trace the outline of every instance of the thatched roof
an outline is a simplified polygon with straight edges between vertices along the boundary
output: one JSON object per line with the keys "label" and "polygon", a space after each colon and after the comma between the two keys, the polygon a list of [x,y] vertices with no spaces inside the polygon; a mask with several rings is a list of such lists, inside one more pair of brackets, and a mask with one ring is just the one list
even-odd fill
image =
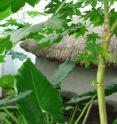
{"label": "thatched roof", "polygon": [[[68,60],[70,60],[74,58],[77,54],[82,52],[84,48],[85,44],[85,40],[81,37],[77,39],[75,37],[71,36],[66,36],[66,38],[65,36],[61,42],[50,47],[44,48],[39,48],[39,46],[37,42],[33,41],[28,41],[30,40],[23,41],[20,45],[21,47],[27,51],[32,53],[39,57],[44,57],[48,59],[55,60],[63,61]],[[113,54],[114,55],[117,57],[117,38],[113,37],[110,44],[109,49]]]}

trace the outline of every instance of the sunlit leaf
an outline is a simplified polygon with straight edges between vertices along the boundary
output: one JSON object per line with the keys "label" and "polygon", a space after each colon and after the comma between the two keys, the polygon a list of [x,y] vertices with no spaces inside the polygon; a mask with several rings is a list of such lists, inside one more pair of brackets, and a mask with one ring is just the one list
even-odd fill
{"label": "sunlit leaf", "polygon": [[12,42],[8,39],[10,38],[0,38],[0,54],[4,53],[2,52],[7,52],[8,50],[12,48]]}
{"label": "sunlit leaf", "polygon": [[1,77],[0,78],[0,87],[7,88],[14,88],[14,76],[10,75],[6,75]]}

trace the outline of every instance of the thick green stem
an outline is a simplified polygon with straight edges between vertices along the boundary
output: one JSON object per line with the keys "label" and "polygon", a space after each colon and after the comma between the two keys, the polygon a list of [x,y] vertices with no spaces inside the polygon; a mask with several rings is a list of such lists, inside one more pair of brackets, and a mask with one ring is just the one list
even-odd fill
{"label": "thick green stem", "polygon": [[98,100],[99,110],[100,120],[100,124],[107,124],[108,123],[107,120],[106,105],[105,99],[104,84],[104,80],[105,66],[105,61],[103,57],[101,55],[99,58],[99,62],[97,74],[97,88]]}
{"label": "thick green stem", "polygon": [[[101,56],[100,54],[99,59],[99,61],[97,73],[97,90],[98,100],[99,110],[100,120],[100,124],[108,124],[107,118],[106,105],[105,95],[104,86],[104,77],[106,64],[105,59],[102,54]],[[108,0],[103,0],[104,6],[104,30],[102,38],[102,44],[103,48],[107,50],[108,52],[108,46],[111,35],[110,30],[110,22],[109,9]]]}

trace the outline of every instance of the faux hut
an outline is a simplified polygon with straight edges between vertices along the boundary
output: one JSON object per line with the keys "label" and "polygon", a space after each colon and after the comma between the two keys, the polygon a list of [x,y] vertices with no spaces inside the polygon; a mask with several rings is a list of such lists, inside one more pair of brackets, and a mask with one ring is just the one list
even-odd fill
{"label": "faux hut", "polygon": [[[38,43],[34,41],[28,41],[30,40],[23,41],[20,45],[23,49],[36,55],[36,67],[42,71],[46,76],[48,79],[52,79],[51,78],[58,68],[60,64],[66,60],[72,60],[75,56],[83,51],[85,44],[85,40],[82,38],[81,37],[77,39],[75,37],[71,36],[65,36],[61,42],[50,47],[44,48],[39,48]],[[70,75],[62,84],[62,91],[70,91],[77,94],[94,89],[95,88],[91,86],[91,81],[96,79],[96,75],[97,67],[95,66],[93,66],[89,68],[85,68],[83,64],[78,63],[75,68]],[[109,124],[112,124],[112,121],[117,118],[117,92],[109,97],[106,98],[109,99],[109,102],[107,102],[107,108],[111,108],[107,110],[107,111],[109,118]],[[105,77],[105,84],[111,84],[112,82],[116,83],[117,81],[117,65],[113,63],[108,63],[107,66]],[[99,124],[99,117],[98,113],[96,116],[94,113],[97,113],[98,109],[97,105],[94,105],[92,110],[91,111],[88,119],[86,124]],[[111,51],[113,55],[117,57],[117,39],[114,37],[113,37],[110,44],[109,49],[110,53]],[[93,115],[92,114],[93,111]]]}

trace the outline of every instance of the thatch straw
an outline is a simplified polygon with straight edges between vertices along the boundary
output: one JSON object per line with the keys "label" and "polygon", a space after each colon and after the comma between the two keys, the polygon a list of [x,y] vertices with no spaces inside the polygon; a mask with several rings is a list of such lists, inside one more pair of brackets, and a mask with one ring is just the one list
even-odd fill
{"label": "thatch straw", "polygon": [[[70,60],[74,58],[77,54],[82,52],[84,48],[85,44],[85,40],[81,37],[77,39],[75,37],[71,36],[66,36],[66,38],[65,36],[61,42],[50,47],[44,48],[39,48],[39,46],[37,42],[33,41],[28,41],[30,40],[23,41],[20,45],[21,47],[27,51],[32,53],[39,57],[44,57],[48,59],[55,60],[63,61],[68,60]],[[116,56],[117,58],[117,38],[113,37],[110,44],[109,48],[110,52],[112,52],[114,56]]]}

